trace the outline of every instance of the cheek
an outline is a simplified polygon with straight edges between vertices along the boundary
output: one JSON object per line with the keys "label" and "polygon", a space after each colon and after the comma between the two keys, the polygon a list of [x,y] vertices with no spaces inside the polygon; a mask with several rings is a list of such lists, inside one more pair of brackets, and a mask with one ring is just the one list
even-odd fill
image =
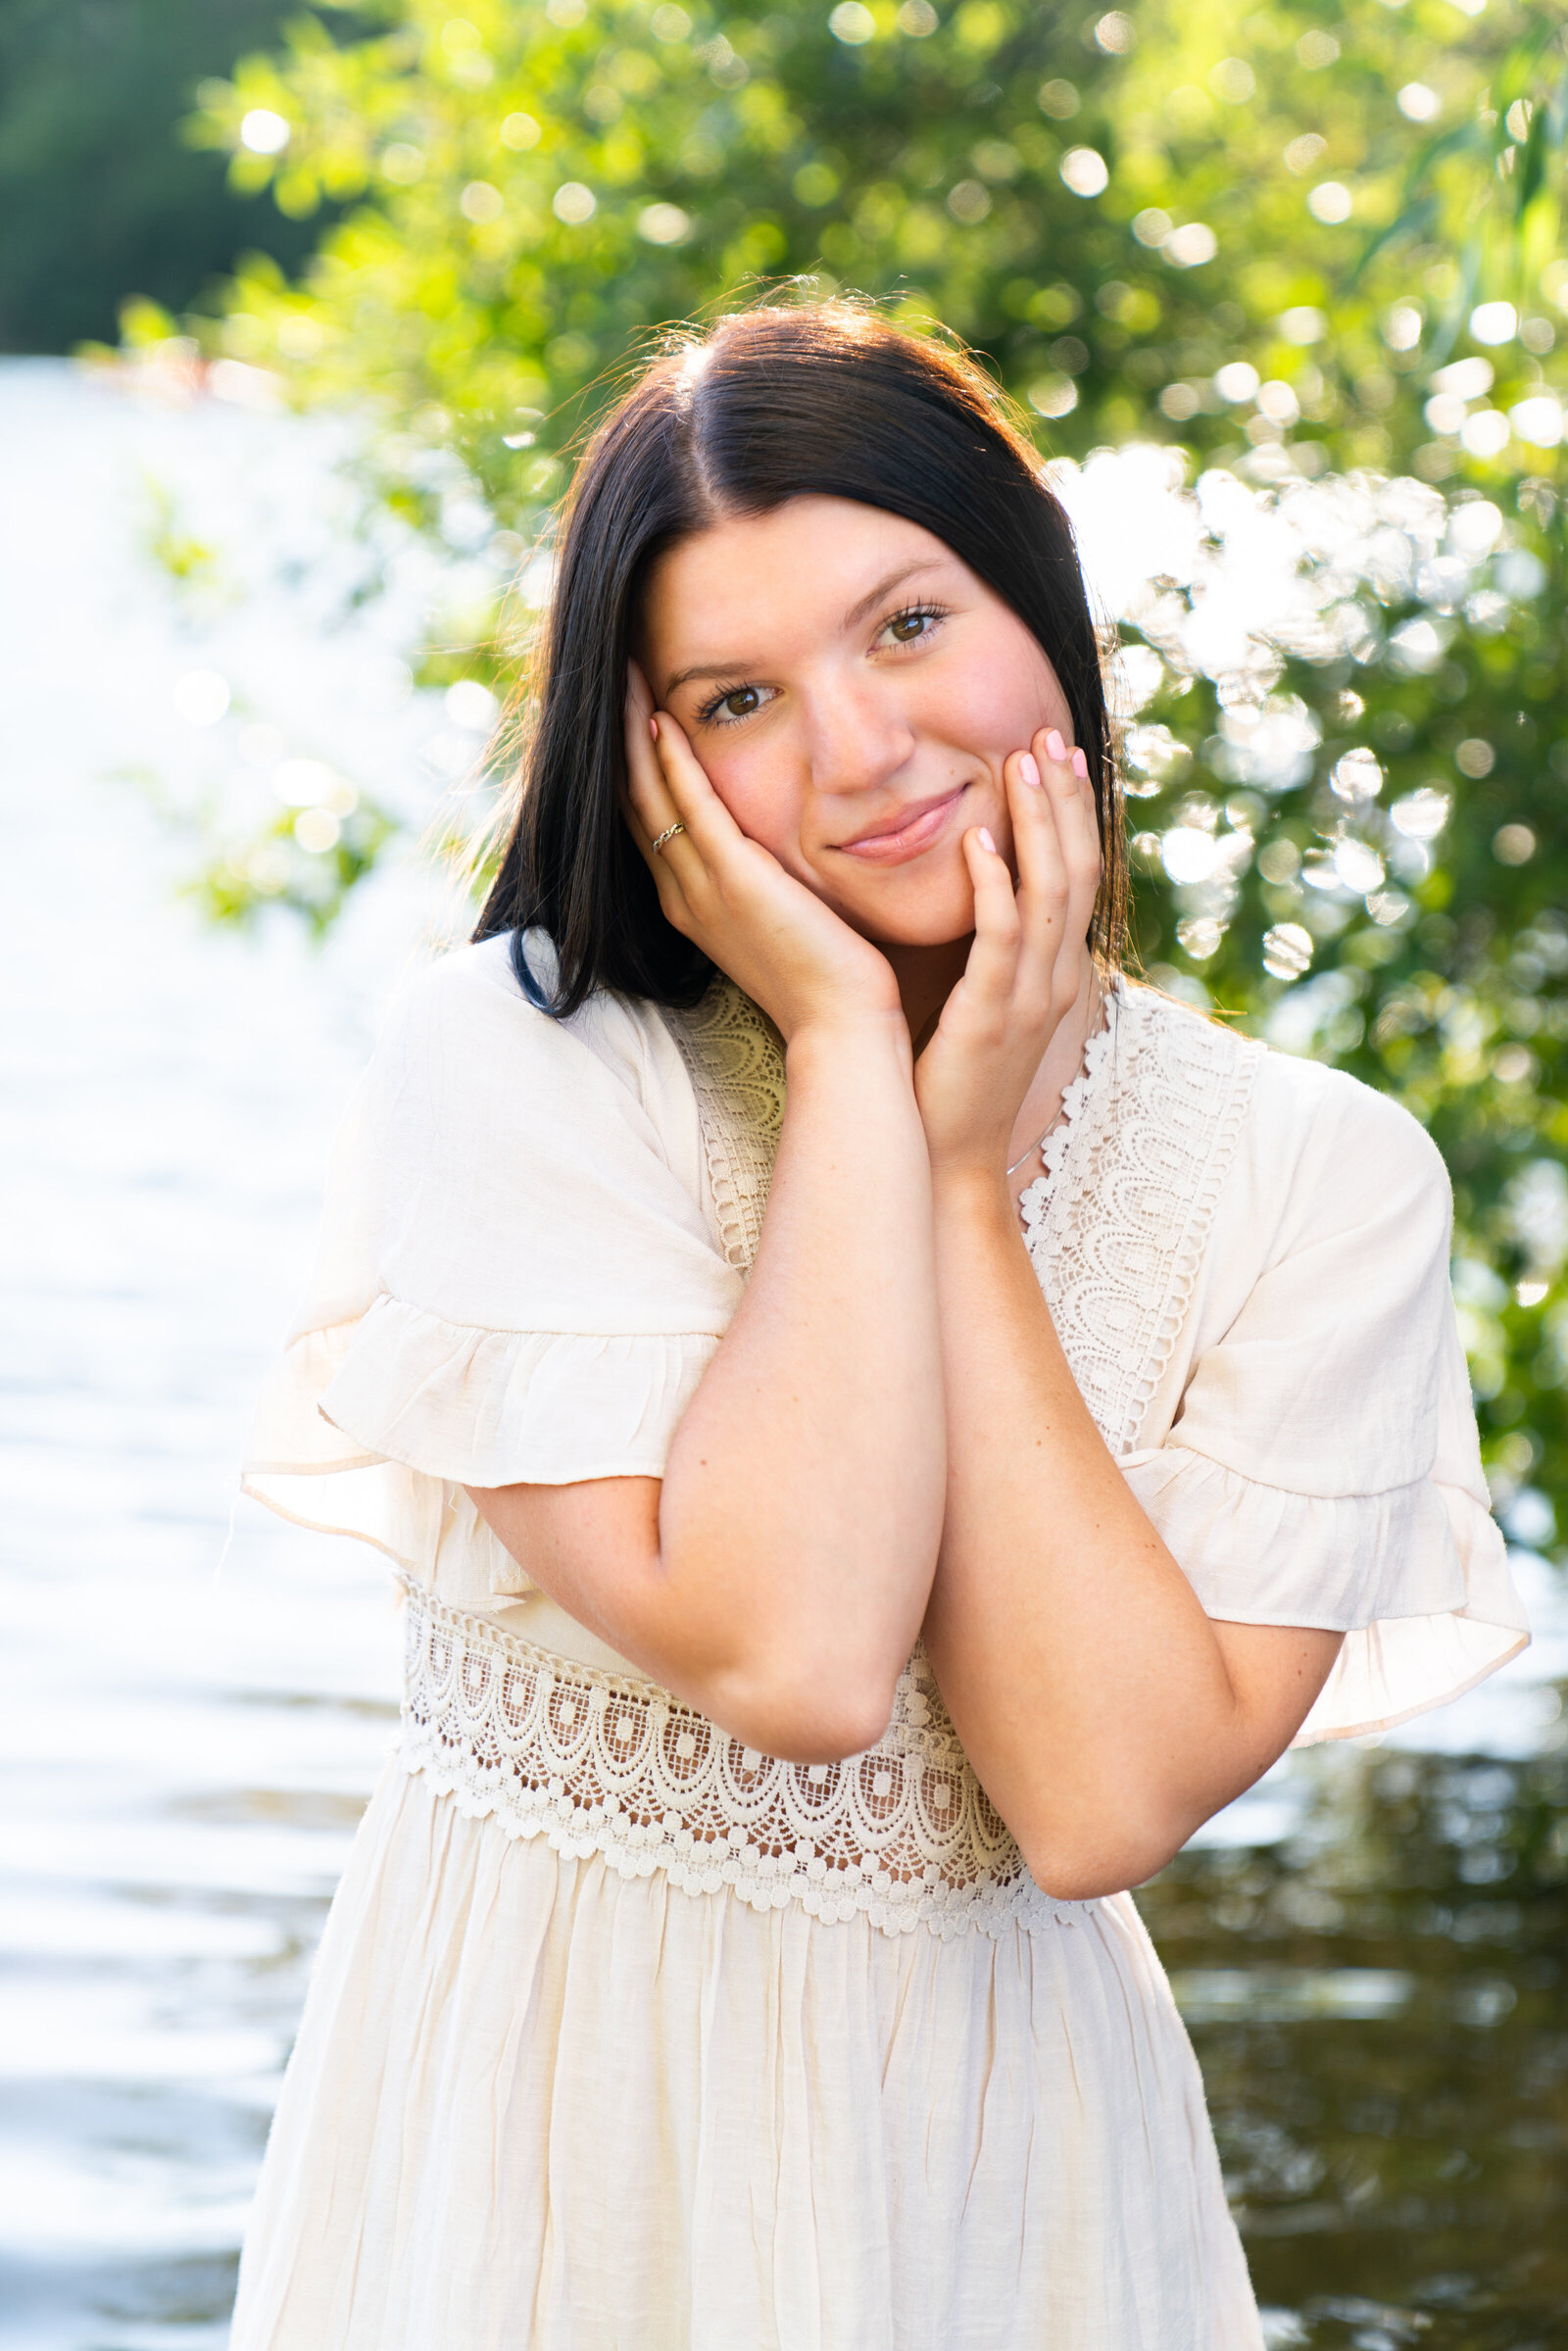
{"label": "cheek", "polygon": [[799,798],[782,763],[770,760],[763,747],[731,748],[721,743],[716,751],[706,747],[699,756],[715,794],[745,835],[763,846],[791,870],[802,871],[804,864],[799,848],[801,809]]}
{"label": "cheek", "polygon": [[1055,674],[1031,636],[1010,629],[978,648],[978,658],[944,666],[940,683],[933,676],[931,705],[925,715],[932,727],[967,749],[992,756],[998,762],[1009,752],[1025,747],[1039,727],[1054,725],[1070,730],[1070,712]]}

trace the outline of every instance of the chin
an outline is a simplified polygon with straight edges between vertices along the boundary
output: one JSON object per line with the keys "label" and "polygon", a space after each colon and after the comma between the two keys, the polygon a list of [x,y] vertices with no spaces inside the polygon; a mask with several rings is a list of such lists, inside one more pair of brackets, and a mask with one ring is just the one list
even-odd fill
{"label": "chin", "polygon": [[957,876],[921,888],[889,889],[885,894],[868,892],[860,904],[838,909],[859,934],[880,947],[938,948],[971,936],[974,926],[974,902],[966,871],[961,869]]}

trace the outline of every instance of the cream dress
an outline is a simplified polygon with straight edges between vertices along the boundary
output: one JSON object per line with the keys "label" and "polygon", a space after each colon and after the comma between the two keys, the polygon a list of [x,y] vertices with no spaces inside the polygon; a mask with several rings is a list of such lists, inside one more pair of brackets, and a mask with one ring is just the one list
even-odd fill
{"label": "cream dress", "polygon": [[[1262,2339],[1190,2047],[1131,1896],[1065,1904],[1037,1887],[969,1768],[918,1649],[879,1746],[844,1766],[791,1767],[745,1748],[629,1668],[535,1590],[482,1525],[464,1487],[662,1474],[672,1433],[736,1305],[758,1241],[783,1095],[775,1035],[728,982],[687,1016],[606,996],[560,1024],[529,1007],[499,939],[448,955],[406,994],[356,1095],[335,1157],[312,1299],[262,1404],[246,1485],[282,1513],[379,1544],[408,1589],[405,1724],[335,1900],[271,2136],[242,2268],[232,2351],[1257,2351]],[[1030,1250],[1079,1384],[1129,1482],[1213,1617],[1348,1634],[1303,1740],[1386,1726],[1470,1687],[1527,1639],[1486,1491],[1447,1281],[1449,1196],[1442,1160],[1405,1112],[1339,1073],[1267,1052],[1137,986],[1118,985],[1025,1211]]]}

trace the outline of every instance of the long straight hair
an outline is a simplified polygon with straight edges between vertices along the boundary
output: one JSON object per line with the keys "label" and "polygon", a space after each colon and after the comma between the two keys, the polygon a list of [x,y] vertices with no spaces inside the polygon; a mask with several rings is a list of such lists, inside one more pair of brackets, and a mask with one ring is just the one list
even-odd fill
{"label": "long straight hair", "polygon": [[[580,461],[566,509],[531,734],[506,846],[473,937],[513,932],[516,976],[534,1001],[564,1016],[602,988],[674,1006],[694,1004],[712,977],[712,964],[662,916],[652,878],[621,814],[627,672],[649,567],[665,549],[724,516],[764,514],[801,495],[827,495],[886,511],[930,530],[1012,610],[1041,644],[1060,682],[1095,791],[1103,869],[1089,944],[1104,969],[1118,967],[1126,932],[1127,867],[1100,653],[1069,520],[1043,478],[1040,458],[979,367],[961,352],[899,329],[855,303],[761,307],[726,317],[702,340],[686,340],[654,361],[597,428]],[[555,945],[555,986],[546,1000],[523,955],[522,933],[542,927]]]}

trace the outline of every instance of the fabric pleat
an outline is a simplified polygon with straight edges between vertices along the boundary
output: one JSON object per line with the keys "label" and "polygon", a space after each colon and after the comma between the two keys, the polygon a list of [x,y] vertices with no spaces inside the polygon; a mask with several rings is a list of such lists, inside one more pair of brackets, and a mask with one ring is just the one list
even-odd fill
{"label": "fabric pleat", "polygon": [[884,1935],[859,1919],[824,1927],[794,1906],[759,1914],[726,1892],[702,1897],[497,1834],[393,1761],[374,1797],[325,1937],[266,2166],[234,2321],[231,2351],[1259,2351],[1258,2322],[1218,2173],[1197,2068],[1163,1975],[1129,1896],[1072,1908],[1072,1923],[957,1939]]}

